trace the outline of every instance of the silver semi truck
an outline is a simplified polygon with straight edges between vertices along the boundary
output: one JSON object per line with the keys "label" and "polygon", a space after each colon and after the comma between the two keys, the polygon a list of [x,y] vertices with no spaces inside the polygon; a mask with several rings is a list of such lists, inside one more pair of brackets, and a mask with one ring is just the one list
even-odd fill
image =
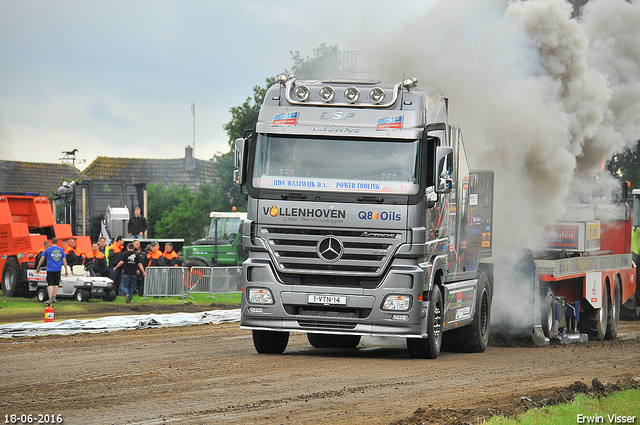
{"label": "silver semi truck", "polygon": [[281,75],[265,97],[254,132],[236,141],[234,182],[244,190],[248,200],[247,220],[243,224],[243,247],[250,253],[243,265],[242,328],[252,329],[254,346],[259,353],[283,353],[291,332],[304,332],[313,347],[356,348],[362,336],[404,337],[411,357],[436,358],[442,349],[481,353],[487,347],[492,296],[492,265],[482,260],[492,254],[493,171],[469,169],[460,128],[448,124],[448,101],[437,88],[418,86],[415,78],[389,84],[370,80],[297,81],[294,77]]}

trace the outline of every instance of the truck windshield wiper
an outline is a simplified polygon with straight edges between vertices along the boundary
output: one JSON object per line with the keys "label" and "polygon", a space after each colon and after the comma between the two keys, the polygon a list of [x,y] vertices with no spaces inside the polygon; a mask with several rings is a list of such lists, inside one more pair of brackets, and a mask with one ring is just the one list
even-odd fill
{"label": "truck windshield wiper", "polygon": [[357,199],[358,202],[367,203],[383,203],[385,198],[373,196],[363,196],[358,198]]}

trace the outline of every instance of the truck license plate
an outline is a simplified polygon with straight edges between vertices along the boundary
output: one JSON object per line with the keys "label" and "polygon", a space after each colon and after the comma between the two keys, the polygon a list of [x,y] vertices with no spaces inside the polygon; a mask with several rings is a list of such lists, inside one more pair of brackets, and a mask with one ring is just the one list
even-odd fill
{"label": "truck license plate", "polygon": [[347,296],[326,295],[322,295],[310,294],[308,296],[308,303],[311,304],[339,305],[347,305]]}

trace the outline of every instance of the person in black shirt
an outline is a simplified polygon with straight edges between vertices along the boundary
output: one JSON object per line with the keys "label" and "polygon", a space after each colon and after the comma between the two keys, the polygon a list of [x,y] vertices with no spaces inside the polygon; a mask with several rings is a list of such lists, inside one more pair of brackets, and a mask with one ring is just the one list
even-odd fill
{"label": "person in black shirt", "polygon": [[127,251],[123,253],[120,262],[114,267],[114,271],[121,267],[124,269],[123,276],[123,292],[125,296],[125,302],[130,303],[136,285],[137,279],[136,271],[139,269],[146,278],[146,273],[141,262],[140,262],[138,254],[134,250],[134,246],[132,242],[127,245]]}
{"label": "person in black shirt", "polygon": [[134,216],[129,219],[128,226],[128,231],[132,238],[137,239],[144,239],[144,233],[148,228],[148,224],[146,218],[140,214],[140,208],[136,207],[134,211]]}

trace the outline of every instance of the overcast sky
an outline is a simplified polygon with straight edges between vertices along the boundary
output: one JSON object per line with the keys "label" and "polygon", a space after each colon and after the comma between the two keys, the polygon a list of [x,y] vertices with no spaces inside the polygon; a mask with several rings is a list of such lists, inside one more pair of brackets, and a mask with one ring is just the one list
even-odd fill
{"label": "overcast sky", "polygon": [[190,105],[195,101],[195,138],[196,158],[210,159],[217,151],[228,151],[227,138],[222,126],[230,120],[229,108],[243,104],[255,85],[264,85],[266,78],[292,67],[291,50],[310,56],[321,43],[338,46],[341,51],[374,49],[376,41],[394,34],[403,23],[422,16],[433,0],[350,0],[346,1],[312,0],[297,2],[271,0],[203,1],[143,0],[67,1],[0,0],[0,159],[56,163],[65,151],[78,149],[77,157],[87,162],[78,166],[81,170],[98,156],[161,158],[183,158],[185,147],[193,143],[193,118]]}

